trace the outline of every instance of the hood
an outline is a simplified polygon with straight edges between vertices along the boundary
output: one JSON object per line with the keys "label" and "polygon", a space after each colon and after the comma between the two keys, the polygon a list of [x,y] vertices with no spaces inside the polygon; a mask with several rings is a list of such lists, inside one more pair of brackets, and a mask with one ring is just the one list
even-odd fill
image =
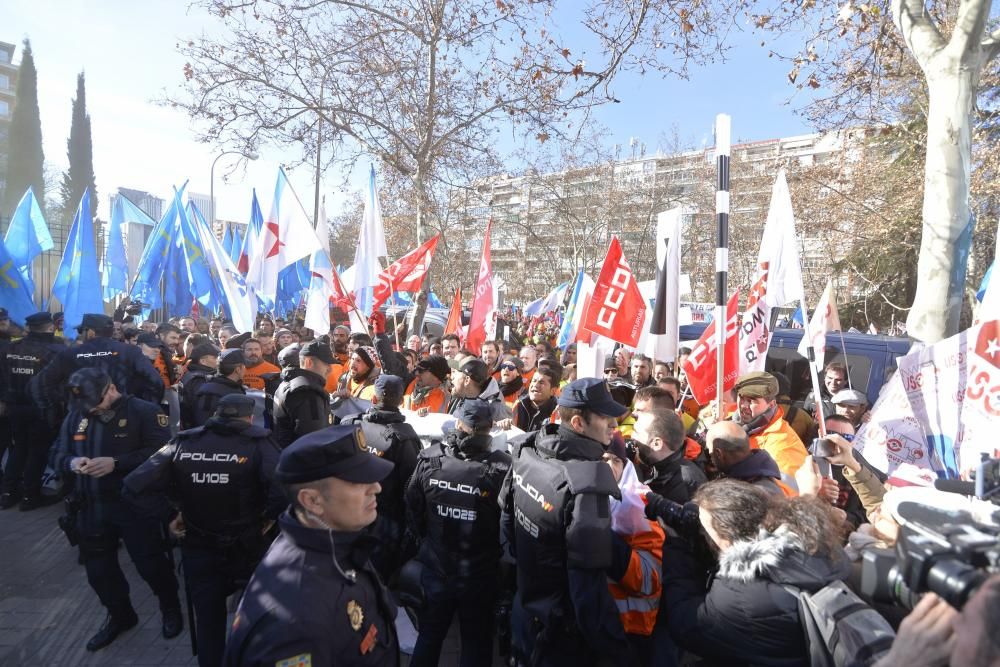
{"label": "hood", "polygon": [[780,469],[775,461],[766,451],[759,449],[753,449],[747,458],[724,471],[726,476],[734,479],[747,480],[763,477],[768,477],[776,479],[781,479]]}
{"label": "hood", "polygon": [[502,400],[502,396],[500,388],[495,378],[491,377],[486,387],[479,396],[480,399],[489,402]]}
{"label": "hood", "polygon": [[756,538],[737,542],[720,555],[718,576],[745,583],[758,579],[763,579],[778,584],[791,586],[813,592],[836,580],[845,580],[849,574],[850,563],[841,549],[834,558],[820,553],[810,555],[805,552],[801,541],[787,526],[783,525],[772,533],[762,529]]}

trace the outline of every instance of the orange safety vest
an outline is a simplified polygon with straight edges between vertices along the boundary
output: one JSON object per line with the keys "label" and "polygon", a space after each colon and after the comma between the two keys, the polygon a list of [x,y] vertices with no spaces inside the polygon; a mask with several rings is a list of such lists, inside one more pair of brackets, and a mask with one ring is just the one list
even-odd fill
{"label": "orange safety vest", "polygon": [[346,365],[336,364],[331,364],[325,387],[325,391],[328,393],[333,393],[337,391],[339,381],[346,369]]}
{"label": "orange safety vest", "polygon": [[243,383],[252,389],[263,391],[265,388],[265,384],[261,375],[271,373],[276,373],[280,372],[280,368],[266,361],[262,361],[254,366],[246,366],[246,371],[243,379]]}
{"label": "orange safety vest", "polygon": [[609,584],[609,590],[616,603],[625,633],[650,637],[656,624],[662,588],[661,574],[662,566],[662,549],[665,537],[663,530],[656,521],[647,521],[651,530],[630,535],[622,536],[632,549],[631,560],[621,581]]}
{"label": "orange safety vest", "polygon": [[404,397],[404,409],[415,411],[426,407],[430,413],[443,413],[447,412],[447,408],[450,398],[443,385],[433,388],[420,400],[414,400],[414,392],[416,388],[417,380],[413,380],[407,388]]}

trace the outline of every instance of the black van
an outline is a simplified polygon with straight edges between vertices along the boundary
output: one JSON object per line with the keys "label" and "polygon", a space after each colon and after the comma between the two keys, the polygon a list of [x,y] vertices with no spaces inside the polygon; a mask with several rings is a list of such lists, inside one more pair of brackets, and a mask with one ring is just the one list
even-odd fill
{"label": "black van", "polygon": [[[896,368],[896,359],[907,354],[911,346],[911,339],[896,337],[855,333],[843,333],[843,345],[840,333],[828,333],[824,365],[833,361],[845,362],[849,369],[852,388],[865,392],[870,404],[874,403],[881,389]],[[796,352],[803,335],[803,329],[779,328],[774,330],[765,365],[766,370],[781,372],[788,377],[792,385],[791,394],[792,401],[802,400],[811,390],[811,380],[807,360]],[[700,323],[680,327],[681,344],[689,346],[700,337],[707,325]],[[847,352],[845,361],[843,351],[844,347]]]}

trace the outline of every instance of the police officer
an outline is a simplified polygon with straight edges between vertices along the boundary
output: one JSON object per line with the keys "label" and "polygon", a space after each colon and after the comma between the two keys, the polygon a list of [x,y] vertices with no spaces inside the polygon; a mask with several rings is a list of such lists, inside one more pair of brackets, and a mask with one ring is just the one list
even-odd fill
{"label": "police officer", "polygon": [[404,494],[406,485],[416,467],[418,454],[421,448],[419,437],[400,411],[405,386],[402,379],[394,375],[381,374],[375,381],[371,409],[362,415],[345,419],[343,423],[359,423],[362,427],[370,453],[394,463],[394,470],[381,482],[382,490],[378,495],[378,518],[373,531],[379,538],[380,543],[372,555],[372,560],[383,579],[387,581],[393,580],[401,564],[403,556],[401,546],[405,523]]}
{"label": "police officer", "polygon": [[419,634],[410,665],[414,667],[439,664],[441,647],[456,611],[459,615],[462,647],[460,665],[490,665],[493,653],[494,609],[501,551],[499,535],[500,508],[496,501],[512,458],[505,452],[491,451],[492,438],[489,434],[493,423],[491,406],[482,400],[471,399],[464,402],[456,415],[456,426],[447,435],[443,443],[435,444],[422,452],[406,492],[407,524],[420,541],[417,559],[423,566],[421,581],[425,603],[419,614]]}
{"label": "police officer", "polygon": [[266,429],[251,424],[255,403],[254,398],[239,394],[231,394],[221,398],[215,416],[203,426],[180,432],[174,440],[124,479],[126,497],[168,495],[173,504],[162,509],[161,518],[170,521],[171,531],[181,539],[186,589],[193,611],[198,660],[201,667],[215,667],[221,664],[225,647],[226,625],[226,598],[247,582],[268,546],[266,531],[287,504],[280,488],[272,479],[280,451]]}
{"label": "police officer", "polygon": [[503,533],[517,562],[517,591],[512,612],[513,641],[520,660],[533,665],[627,664],[632,658],[615,603],[606,584],[617,562],[623,570],[631,553],[617,554],[610,526],[609,498],[621,496],[610,467],[601,460],[619,418],[628,410],[613,400],[603,379],[582,378],[565,385],[558,400],[560,424],[549,424],[513,444],[513,463],[501,495]]}
{"label": "police officer", "polygon": [[188,429],[197,426],[194,422],[194,415],[197,391],[217,371],[219,350],[213,345],[205,343],[195,346],[192,350],[186,372],[181,376],[180,403],[180,412],[181,428]]}
{"label": "police officer", "polygon": [[246,395],[246,391],[242,382],[245,371],[245,362],[242,351],[238,349],[225,349],[220,353],[218,367],[215,375],[210,377],[195,390],[195,395],[191,418],[193,424],[197,426],[204,425],[214,413],[222,397],[232,394]]}
{"label": "police officer", "polygon": [[368,558],[372,540],[363,530],[376,520],[376,497],[382,480],[392,471],[392,463],[368,453],[362,430],[356,426],[340,425],[319,430],[298,439],[281,453],[275,476],[284,487],[292,506],[278,518],[280,534],[256,570],[239,605],[227,643],[224,666],[323,665],[347,664],[388,666],[400,664],[394,622],[396,611]]}
{"label": "police officer", "polygon": [[122,632],[137,624],[138,618],[129,600],[129,587],[118,561],[118,543],[122,540],[138,572],[158,597],[162,616],[162,633],[165,638],[175,638],[183,629],[177,584],[171,565],[160,521],[143,518],[121,498],[122,480],[169,440],[167,420],[155,404],[119,392],[108,373],[99,368],[85,368],[72,373],[67,384],[70,395],[69,413],[63,422],[57,443],[50,457],[52,468],[61,474],[76,474],[74,502],[79,511],[63,525],[71,542],[79,541],[80,559],[85,567],[89,583],[108,612],[104,625],[88,642],[87,651],[96,651],[108,645]]}
{"label": "police officer", "polygon": [[82,323],[78,329],[82,341],[80,345],[63,350],[35,377],[30,386],[32,395],[39,406],[44,409],[58,405],[63,399],[67,379],[77,370],[84,368],[98,368],[107,373],[120,392],[154,403],[160,403],[164,394],[164,383],[151,362],[143,356],[138,347],[112,340],[114,326],[112,318],[102,314],[87,313],[83,316]]}
{"label": "police officer", "polygon": [[50,312],[39,312],[25,318],[27,333],[25,337],[11,343],[4,358],[0,364],[0,405],[4,406],[0,413],[4,413],[9,417],[13,446],[3,473],[3,481],[0,487],[0,509],[10,508],[20,500],[19,510],[26,511],[42,506],[41,484],[48,452],[56,436],[62,415],[61,403],[44,411],[39,409],[31,398],[28,389],[29,381],[65,347],[54,340],[54,324]]}
{"label": "police officer", "polygon": [[314,340],[302,345],[299,351],[299,368],[290,371],[275,393],[273,413],[275,439],[281,448],[287,447],[298,437],[328,426],[333,422],[329,408],[329,396],[325,390],[326,378],[335,360],[329,346]]}

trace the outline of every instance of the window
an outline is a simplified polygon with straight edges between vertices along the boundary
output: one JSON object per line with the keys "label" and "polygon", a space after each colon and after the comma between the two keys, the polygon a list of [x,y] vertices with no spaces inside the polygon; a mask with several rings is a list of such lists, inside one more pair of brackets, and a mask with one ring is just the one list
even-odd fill
{"label": "window", "polygon": [[10,77],[6,74],[0,73],[0,90],[9,90],[11,87]]}
{"label": "window", "polygon": [[10,112],[10,108],[8,102],[4,100],[0,100],[0,116],[8,116]]}

